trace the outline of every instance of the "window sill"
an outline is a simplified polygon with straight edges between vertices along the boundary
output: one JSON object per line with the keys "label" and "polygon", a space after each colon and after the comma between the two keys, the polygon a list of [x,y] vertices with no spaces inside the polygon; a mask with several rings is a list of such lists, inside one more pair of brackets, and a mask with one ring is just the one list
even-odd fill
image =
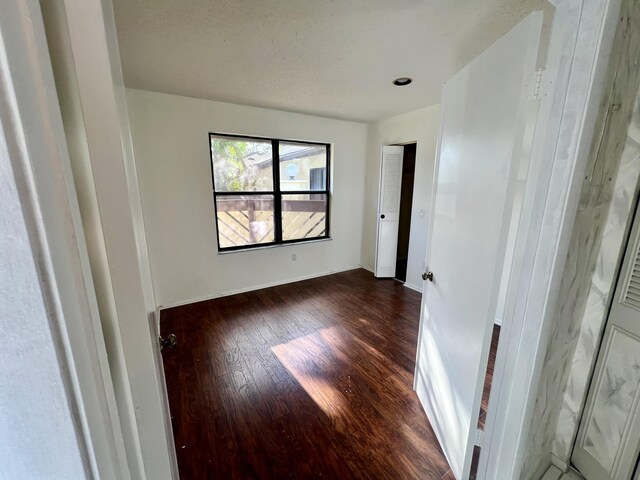
{"label": "window sill", "polygon": [[329,238],[322,238],[311,240],[277,244],[274,245],[256,246],[246,248],[223,251],[218,251],[217,254],[220,255],[235,254],[233,253],[247,252],[277,248],[286,247],[290,247],[302,245],[306,245],[316,243],[332,241],[333,240],[330,236]]}

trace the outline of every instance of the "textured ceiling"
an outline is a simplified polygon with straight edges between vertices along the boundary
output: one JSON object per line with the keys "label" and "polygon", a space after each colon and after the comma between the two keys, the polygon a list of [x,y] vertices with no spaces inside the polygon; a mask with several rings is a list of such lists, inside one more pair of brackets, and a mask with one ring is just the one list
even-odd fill
{"label": "textured ceiling", "polygon": [[[438,103],[442,83],[533,10],[550,9],[544,0],[183,0],[114,0],[114,7],[125,80],[128,87],[241,104],[361,121],[372,121]],[[401,76],[411,76],[415,83],[405,87],[394,87],[391,80]]]}

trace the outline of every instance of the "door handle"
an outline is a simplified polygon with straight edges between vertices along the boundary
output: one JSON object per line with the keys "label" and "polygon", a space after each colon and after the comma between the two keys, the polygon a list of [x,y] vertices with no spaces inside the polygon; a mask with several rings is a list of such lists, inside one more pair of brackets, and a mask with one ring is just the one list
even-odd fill
{"label": "door handle", "polygon": [[177,343],[177,339],[175,335],[174,334],[170,334],[166,339],[160,336],[159,338],[160,348],[161,351],[168,347],[172,349],[176,347]]}
{"label": "door handle", "polygon": [[385,214],[381,214],[380,217],[382,219],[386,218],[385,217]]}
{"label": "door handle", "polygon": [[429,280],[431,282],[433,282],[434,278],[433,272],[429,271],[428,272],[424,272],[422,275],[422,279],[426,281],[427,280]]}

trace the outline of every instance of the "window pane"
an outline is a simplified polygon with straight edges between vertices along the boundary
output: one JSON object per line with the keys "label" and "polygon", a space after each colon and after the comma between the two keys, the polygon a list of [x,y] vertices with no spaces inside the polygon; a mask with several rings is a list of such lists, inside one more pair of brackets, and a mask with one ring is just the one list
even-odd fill
{"label": "window pane", "polygon": [[231,196],[217,195],[216,199],[218,234],[221,248],[268,243],[275,241],[274,228],[274,197],[270,195],[263,195]]}
{"label": "window pane", "polygon": [[273,191],[273,158],[272,145],[270,140],[241,139],[211,135],[210,138],[215,192],[230,192]]}
{"label": "window pane", "polygon": [[318,190],[326,190],[327,145],[322,145],[304,144],[288,142],[279,142],[280,170],[280,182],[282,191]]}
{"label": "window pane", "polygon": [[282,195],[282,218],[283,240],[306,239],[310,239],[318,237],[323,237],[327,235],[326,226],[326,218],[327,194],[303,194],[299,195]]}

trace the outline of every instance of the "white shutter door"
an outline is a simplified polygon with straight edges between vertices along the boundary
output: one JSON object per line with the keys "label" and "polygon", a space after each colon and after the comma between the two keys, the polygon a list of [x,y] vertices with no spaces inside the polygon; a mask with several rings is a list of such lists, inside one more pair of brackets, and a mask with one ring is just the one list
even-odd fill
{"label": "white shutter door", "polygon": [[629,276],[627,280],[624,296],[622,300],[622,304],[640,311],[640,254],[639,245],[636,246],[634,253],[635,257],[633,262],[630,266]]}
{"label": "white shutter door", "polygon": [[379,207],[378,211],[377,248],[375,272],[376,277],[395,277],[400,206],[403,159],[404,146],[384,146],[382,152]]}
{"label": "white shutter door", "polygon": [[636,216],[632,237],[626,254],[602,344],[573,454],[572,461],[588,480],[630,480],[640,452],[640,281],[640,216]]}

